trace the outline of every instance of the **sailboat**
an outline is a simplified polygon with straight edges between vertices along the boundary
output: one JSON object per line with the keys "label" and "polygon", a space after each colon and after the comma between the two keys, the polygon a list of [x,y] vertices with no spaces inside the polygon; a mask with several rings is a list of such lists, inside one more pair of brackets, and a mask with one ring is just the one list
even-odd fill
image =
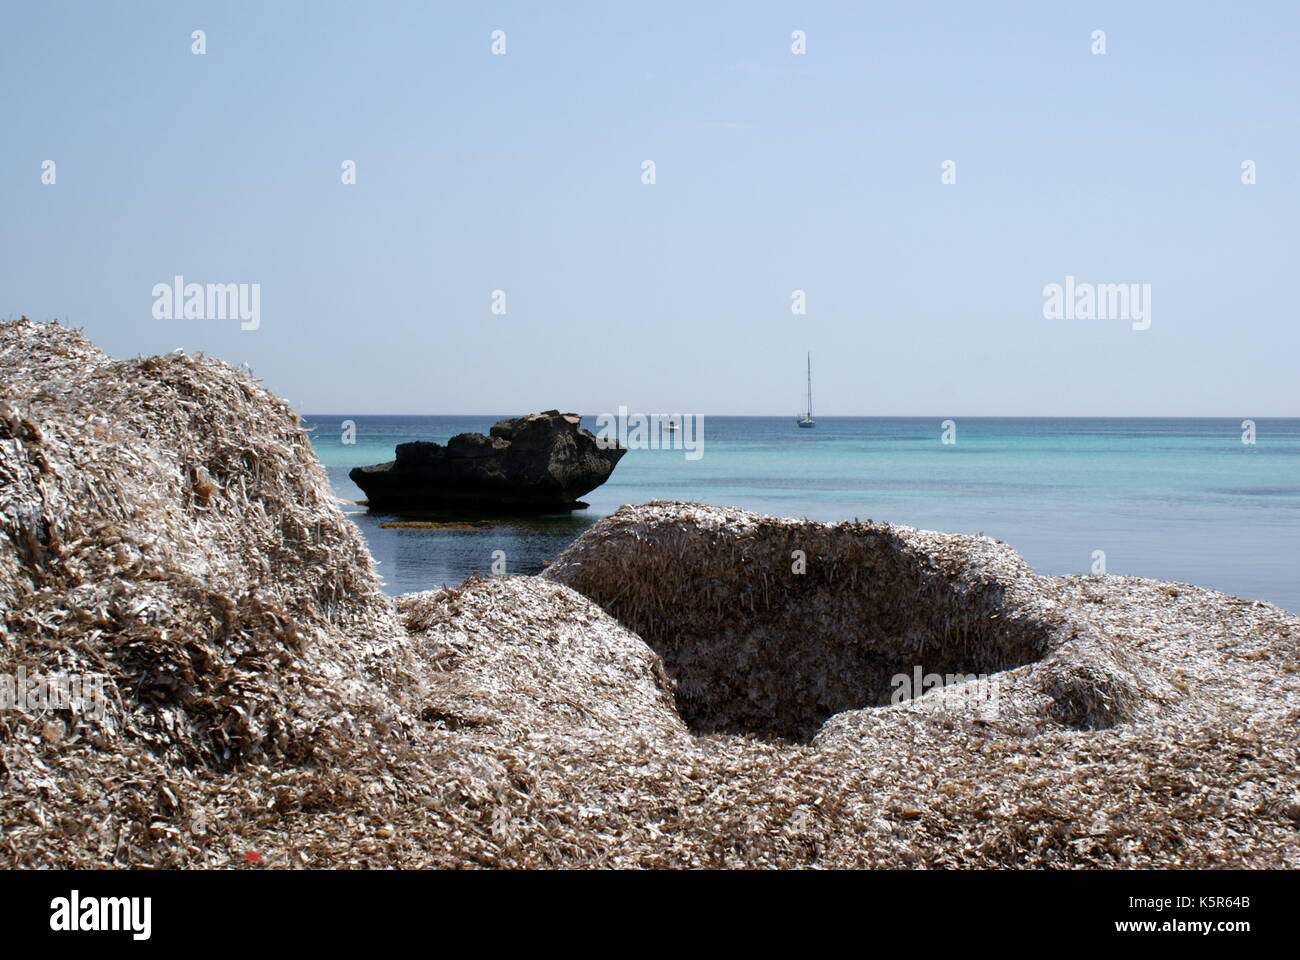
{"label": "sailboat", "polygon": [[800,416],[797,421],[798,428],[813,428],[816,424],[811,411],[811,355],[809,351],[807,359],[807,405],[805,413]]}

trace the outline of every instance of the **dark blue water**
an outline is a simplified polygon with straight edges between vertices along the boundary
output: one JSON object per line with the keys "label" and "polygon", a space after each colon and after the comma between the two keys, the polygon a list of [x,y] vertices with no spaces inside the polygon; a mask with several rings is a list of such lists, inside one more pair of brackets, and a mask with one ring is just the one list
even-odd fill
{"label": "dark blue water", "polygon": [[[1089,573],[1097,550],[1105,551],[1107,572],[1195,583],[1300,610],[1300,419],[1258,419],[1256,444],[1243,444],[1241,419],[1128,419],[956,418],[956,443],[941,443],[943,418],[820,418],[815,430],[799,430],[791,418],[705,417],[702,458],[690,461],[682,450],[633,450],[623,458],[609,482],[586,497],[591,509],[563,517],[495,522],[470,529],[384,529],[364,508],[348,507],[369,541],[390,592],[399,593],[457,582],[468,574],[490,572],[494,551],[503,550],[510,573],[535,573],[588,525],[623,504],[668,498],[735,506],[773,514],[822,520],[862,518],[956,532],[990,534],[1011,544],[1044,573]],[[356,445],[342,444],[342,416],[305,417],[338,496],[354,502],[364,496],[346,477],[351,466],[391,460],[394,444],[418,438],[444,442],[459,431],[486,431],[500,416],[464,417],[355,417]]]}

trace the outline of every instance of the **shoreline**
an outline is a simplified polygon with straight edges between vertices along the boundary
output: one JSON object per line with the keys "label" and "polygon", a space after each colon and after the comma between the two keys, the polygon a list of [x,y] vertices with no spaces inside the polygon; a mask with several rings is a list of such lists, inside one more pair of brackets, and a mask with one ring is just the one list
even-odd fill
{"label": "shoreline", "polygon": [[[1292,481],[1292,465],[1300,462],[1300,420],[1260,424],[1257,445],[1242,444],[1239,423],[1165,425],[1159,433],[1107,420],[1081,427],[1053,420],[1033,423],[1032,432],[999,424],[959,421],[956,445],[943,445],[938,421],[895,422],[861,417],[845,428],[829,421],[817,430],[799,431],[785,418],[709,419],[707,455],[695,462],[669,450],[631,450],[606,484],[589,494],[584,518],[574,514],[572,535],[500,528],[494,546],[523,563],[510,569],[534,571],[558,553],[592,519],[608,515],[625,503],[641,503],[664,497],[830,522],[865,517],[927,529],[992,534],[1016,546],[1038,570],[1056,575],[1091,574],[1103,550],[1106,572],[1198,584],[1300,610],[1300,580],[1292,575],[1300,539],[1300,488]],[[469,543],[429,541],[426,547],[384,536],[362,515],[361,524],[394,594],[490,572],[489,553]],[[312,420],[312,440],[340,497],[361,498],[347,479],[345,468],[390,453],[393,443],[485,428],[483,422],[438,416],[413,420],[389,418],[383,428],[359,421],[356,447],[338,443],[338,422]]]}

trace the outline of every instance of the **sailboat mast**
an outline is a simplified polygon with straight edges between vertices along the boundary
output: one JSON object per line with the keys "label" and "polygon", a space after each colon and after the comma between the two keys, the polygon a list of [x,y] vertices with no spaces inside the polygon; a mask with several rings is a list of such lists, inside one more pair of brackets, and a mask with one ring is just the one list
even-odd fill
{"label": "sailboat mast", "polygon": [[811,420],[811,355],[808,351],[807,358],[807,415]]}
{"label": "sailboat mast", "polygon": [[807,352],[807,385],[806,410],[798,416],[798,427],[807,428],[815,427],[815,423],[812,416],[811,377],[811,352]]}

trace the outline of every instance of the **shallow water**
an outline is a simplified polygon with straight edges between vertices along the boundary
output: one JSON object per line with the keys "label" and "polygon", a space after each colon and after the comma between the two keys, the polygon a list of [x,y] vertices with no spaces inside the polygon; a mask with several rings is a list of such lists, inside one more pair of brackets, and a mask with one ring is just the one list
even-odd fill
{"label": "shallow water", "polygon": [[[816,520],[871,519],[954,532],[988,534],[1010,543],[1041,573],[1091,573],[1095,551],[1105,551],[1106,572],[1196,583],[1300,611],[1300,419],[1258,419],[1256,444],[1242,444],[1241,419],[1132,419],[956,418],[956,443],[941,443],[942,418],[819,418],[816,430],[798,430],[792,418],[705,417],[703,457],[689,461],[682,450],[632,450],[621,460],[609,482],[584,498],[591,508],[563,517],[501,521],[470,529],[395,529],[378,527],[385,519],[356,506],[346,508],[365,534],[390,592],[400,593],[458,582],[469,574],[491,572],[494,551],[504,551],[508,573],[536,573],[588,525],[624,504],[656,499],[690,500]],[[444,442],[455,433],[486,430],[500,417],[321,416],[304,417],[338,496],[353,502],[364,495],[346,476],[352,466],[392,460],[394,444],[418,438]],[[356,444],[342,444],[342,421],[356,422]]]}

